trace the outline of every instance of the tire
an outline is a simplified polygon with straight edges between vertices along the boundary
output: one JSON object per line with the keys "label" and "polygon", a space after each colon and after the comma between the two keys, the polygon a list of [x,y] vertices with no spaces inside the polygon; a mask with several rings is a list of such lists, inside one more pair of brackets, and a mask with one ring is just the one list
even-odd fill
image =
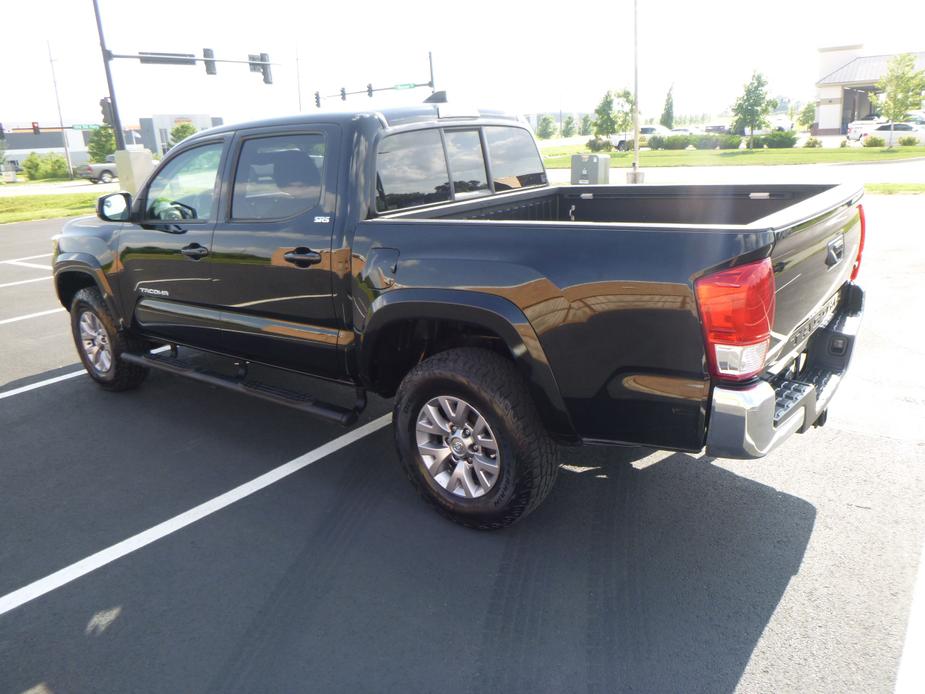
{"label": "tire", "polygon": [[114,177],[111,171],[105,170],[101,172],[99,180],[103,183],[107,184],[112,182]]}
{"label": "tire", "polygon": [[[551,491],[558,471],[557,448],[545,429],[525,383],[511,362],[490,351],[476,348],[460,348],[442,352],[425,360],[410,371],[400,385],[393,410],[393,431],[398,452],[407,476],[420,495],[443,516],[464,526],[477,529],[497,529],[511,525],[534,510]],[[479,436],[474,430],[482,423],[463,429],[461,424],[454,435],[471,434],[470,440],[483,444],[480,455],[472,452],[473,465],[457,458],[446,442],[445,429],[437,432],[436,419],[424,408],[443,397],[468,405],[470,422],[480,416],[487,425]],[[432,450],[439,446],[450,455],[440,475],[430,473],[440,467],[436,461],[442,454],[424,457],[420,445]],[[486,484],[482,464],[486,457],[497,466],[490,485]],[[458,476],[469,481],[465,485],[454,481],[460,471],[460,464],[471,472]],[[491,445],[483,443],[493,439],[495,458],[491,460]],[[471,481],[482,494],[472,495]],[[421,444],[419,437],[428,438],[428,443]],[[442,423],[452,427],[448,417]],[[445,485],[448,476],[453,489]]]}
{"label": "tire", "polygon": [[[117,330],[113,317],[100,292],[96,287],[80,289],[73,299],[70,310],[72,333],[78,353],[87,372],[104,390],[121,391],[136,388],[145,378],[148,372],[146,368],[122,361],[120,357],[124,352],[143,353],[147,347],[143,341],[126,332]],[[96,350],[87,344],[88,340],[93,342]],[[104,358],[108,350],[108,359]]]}
{"label": "tire", "polygon": [[89,179],[93,184],[97,184],[99,183],[99,179],[98,179],[93,178]]}

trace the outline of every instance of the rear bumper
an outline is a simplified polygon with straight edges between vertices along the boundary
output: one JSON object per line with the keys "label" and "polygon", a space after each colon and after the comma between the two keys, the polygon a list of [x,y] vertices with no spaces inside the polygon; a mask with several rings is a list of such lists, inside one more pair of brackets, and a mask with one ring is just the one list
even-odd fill
{"label": "rear bumper", "polygon": [[815,332],[809,343],[807,364],[798,376],[788,379],[763,380],[742,388],[717,386],[713,390],[706,449],[708,456],[747,459],[763,457],[796,432],[804,432],[812,426],[828,406],[848,368],[863,314],[863,290],[856,285],[845,285],[838,310],[829,323]]}

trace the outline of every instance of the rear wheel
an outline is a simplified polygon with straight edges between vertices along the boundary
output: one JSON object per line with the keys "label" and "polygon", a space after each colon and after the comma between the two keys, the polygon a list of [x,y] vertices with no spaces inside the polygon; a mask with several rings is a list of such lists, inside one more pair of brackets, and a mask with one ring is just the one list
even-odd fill
{"label": "rear wheel", "polygon": [[73,336],[78,353],[88,373],[103,389],[115,391],[127,390],[138,386],[147,377],[147,369],[121,360],[121,354],[126,352],[139,353],[145,351],[145,343],[132,335],[116,329],[114,320],[99,290],[95,287],[81,289],[77,292],[71,304],[71,323]]}
{"label": "rear wheel", "polygon": [[112,182],[114,177],[110,171],[106,170],[100,174],[100,181],[107,184]]}
{"label": "rear wheel", "polygon": [[523,380],[509,361],[490,351],[473,348],[462,348],[439,353],[416,366],[404,379],[396,397],[393,418],[395,441],[406,473],[418,492],[444,516],[467,527],[492,530],[510,525],[535,509],[551,490],[558,470],[556,446],[545,430]]}

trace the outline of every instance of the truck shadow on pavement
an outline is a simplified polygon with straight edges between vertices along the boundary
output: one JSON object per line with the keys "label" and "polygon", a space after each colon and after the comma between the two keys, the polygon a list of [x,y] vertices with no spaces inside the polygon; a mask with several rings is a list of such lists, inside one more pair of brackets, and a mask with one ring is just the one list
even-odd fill
{"label": "truck shadow on pavement", "polygon": [[[393,456],[357,455],[348,462],[319,468],[312,483],[334,485],[341,493],[266,598],[212,684],[214,691],[286,690],[298,681],[317,691],[662,692],[732,692],[792,576],[798,571],[816,517],[813,505],[715,466],[706,458],[631,449],[563,450],[563,467],[554,493],[537,512],[510,530],[491,533],[470,532],[437,518],[405,490]],[[389,446],[391,433],[379,432],[377,450]]]}

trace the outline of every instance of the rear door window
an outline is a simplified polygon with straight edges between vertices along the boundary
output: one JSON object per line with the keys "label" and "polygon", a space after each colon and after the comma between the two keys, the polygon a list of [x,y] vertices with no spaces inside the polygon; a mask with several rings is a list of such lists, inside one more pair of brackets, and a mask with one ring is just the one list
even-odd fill
{"label": "rear door window", "polygon": [[446,201],[450,199],[449,176],[440,133],[436,128],[392,135],[383,138],[378,148],[376,190],[376,210],[381,212]]}
{"label": "rear door window", "polygon": [[546,184],[546,174],[536,146],[530,134],[521,128],[498,126],[489,126],[484,128],[495,191],[501,191]]}
{"label": "rear door window", "polygon": [[247,140],[243,143],[235,177],[232,204],[232,218],[242,220],[262,220],[287,218],[314,208],[320,202],[325,151],[324,135],[318,134],[288,134]]}
{"label": "rear door window", "polygon": [[450,171],[453,179],[453,188],[456,199],[478,195],[490,194],[479,130],[447,130],[445,134],[445,138]]}

